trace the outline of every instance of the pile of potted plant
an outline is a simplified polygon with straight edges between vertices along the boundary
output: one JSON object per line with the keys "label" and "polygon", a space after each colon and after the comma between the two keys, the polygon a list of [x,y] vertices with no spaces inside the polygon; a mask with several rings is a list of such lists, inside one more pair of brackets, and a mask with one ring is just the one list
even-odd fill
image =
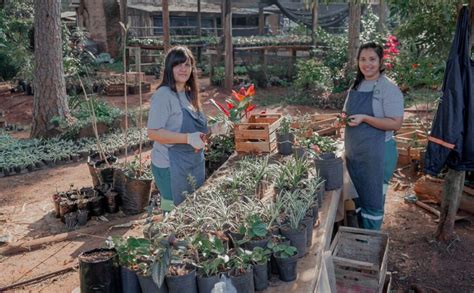
{"label": "pile of potted plant", "polygon": [[280,126],[278,130],[277,131],[277,148],[279,153],[283,155],[289,155],[293,153],[293,146],[295,139],[294,135],[293,130],[291,127],[291,117],[289,116],[284,116],[280,122]]}

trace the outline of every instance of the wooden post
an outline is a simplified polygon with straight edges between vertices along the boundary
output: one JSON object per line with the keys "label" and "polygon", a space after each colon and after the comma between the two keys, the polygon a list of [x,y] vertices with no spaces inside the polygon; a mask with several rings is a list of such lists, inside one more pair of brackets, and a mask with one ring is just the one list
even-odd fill
{"label": "wooden post", "polygon": [[[202,36],[201,29],[202,24],[201,23],[201,0],[197,0],[197,34],[199,38]],[[201,63],[201,49],[203,49],[199,46],[197,49],[197,62],[200,63]]]}
{"label": "wooden post", "polygon": [[228,92],[232,90],[233,82],[233,56],[232,33],[232,19],[231,4],[231,0],[225,0],[224,5],[224,16],[225,14],[224,23],[225,23],[224,28],[225,50],[225,88]]}
{"label": "wooden post", "polygon": [[312,42],[312,46],[315,47],[316,45],[316,37],[318,18],[318,0],[312,0],[312,37],[311,35]]}
{"label": "wooden post", "polygon": [[437,230],[435,235],[437,240],[442,241],[451,241],[454,237],[454,228],[455,220],[461,197],[464,185],[465,177],[465,171],[457,171],[453,169],[449,169],[446,178],[443,194],[443,198],[441,206],[441,210],[440,219]]}
{"label": "wooden post", "polygon": [[348,70],[354,69],[356,58],[357,52],[359,45],[360,28],[361,20],[361,7],[360,0],[350,0],[349,5],[349,19],[348,42]]}
{"label": "wooden post", "polygon": [[386,13],[387,5],[386,0],[379,0],[379,20],[377,28],[378,32],[383,32],[385,27],[386,17]]}
{"label": "wooden post", "polygon": [[259,3],[259,16],[258,21],[259,31],[259,35],[263,35],[265,32],[265,22],[264,7],[262,3]]}
{"label": "wooden post", "polygon": [[162,0],[162,15],[163,35],[163,42],[165,55],[167,53],[170,47],[170,31],[169,22],[170,24],[169,17],[168,0]]}
{"label": "wooden post", "polygon": [[289,76],[293,76],[294,72],[294,65],[296,61],[296,50],[291,48],[289,50],[289,57],[288,68],[288,72]]}

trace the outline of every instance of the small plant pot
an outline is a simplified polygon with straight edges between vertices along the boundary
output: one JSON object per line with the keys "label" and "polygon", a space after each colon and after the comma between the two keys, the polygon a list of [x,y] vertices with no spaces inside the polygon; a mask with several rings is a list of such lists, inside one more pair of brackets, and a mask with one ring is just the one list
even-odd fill
{"label": "small plant pot", "polygon": [[244,237],[244,235],[237,232],[228,231],[227,233],[230,239],[230,243],[232,247],[233,248],[238,246],[237,242],[243,239]]}
{"label": "small plant pot", "polygon": [[302,159],[306,157],[307,153],[306,154],[306,149],[302,147],[293,147],[293,155],[298,159]]}
{"label": "small plant pot", "polygon": [[219,275],[209,276],[211,277],[206,277],[198,275],[197,278],[198,289],[199,293],[211,293],[211,292],[217,282],[218,283],[220,280]]}
{"label": "small plant pot", "polygon": [[65,213],[64,219],[65,217],[65,223],[67,230],[73,230],[76,228],[78,220],[77,217],[77,213],[75,212],[70,212],[66,214]]}
{"label": "small plant pot", "polygon": [[300,222],[306,226],[306,246],[309,247],[312,245],[313,231],[313,219],[315,219],[311,216],[307,216]]}
{"label": "small plant pot", "polygon": [[263,264],[258,264],[253,266],[253,273],[255,289],[257,291],[261,291],[267,289],[268,285],[268,267],[267,263]]}
{"label": "small plant pot", "polygon": [[126,180],[125,187],[125,191],[122,196],[122,209],[124,213],[129,215],[141,213],[148,204],[150,199],[151,187],[152,180],[146,179],[137,179],[129,177],[125,175]]}
{"label": "small plant pot", "polygon": [[138,279],[140,286],[142,292],[144,293],[148,292],[161,293],[168,293],[168,289],[165,281],[163,283],[159,288],[158,286],[153,280],[151,276],[146,276],[138,275]]}
{"label": "small plant pot", "polygon": [[291,133],[288,133],[284,134],[277,134],[277,145],[278,153],[282,154],[283,155],[291,155],[293,152],[294,135]]}
{"label": "small plant pot", "polygon": [[256,247],[266,248],[268,243],[270,239],[268,236],[267,238],[256,240],[251,240],[243,244],[243,248],[244,248],[251,251]]}
{"label": "small plant pot", "polygon": [[303,257],[306,253],[307,234],[306,227],[304,224],[300,224],[300,226],[298,230],[294,230],[292,229],[288,226],[284,226],[280,228],[281,232],[281,234],[290,240],[291,245],[296,247],[298,251],[298,256],[299,258]]}
{"label": "small plant pot", "polygon": [[343,162],[342,158],[339,157],[331,159],[320,159],[316,158],[314,161],[317,174],[325,180],[325,191],[334,190],[342,187],[343,183]]}
{"label": "small plant pot", "polygon": [[95,196],[97,197],[92,198],[90,202],[90,206],[92,215],[96,216],[100,216],[104,214],[104,212],[101,198],[103,198],[99,196]]}
{"label": "small plant pot", "polygon": [[297,276],[297,268],[298,254],[296,254],[290,257],[286,258],[281,258],[278,253],[274,255],[275,258],[279,273],[279,278],[281,281],[288,282],[296,280]]}
{"label": "small plant pot", "polygon": [[64,220],[65,215],[71,212],[75,211],[75,204],[71,201],[65,200],[61,200],[60,203],[60,211],[59,209],[60,217],[62,222],[65,222],[65,218]]}
{"label": "small plant pot", "polygon": [[77,213],[77,217],[78,223],[79,226],[83,226],[87,224],[89,213],[90,212],[86,209],[79,209]]}
{"label": "small plant pot", "polygon": [[253,273],[253,267],[251,267],[248,271],[243,274],[239,275],[235,275],[232,271],[228,273],[232,283],[232,284],[235,288],[237,292],[247,293],[251,293],[255,292],[254,280]]}
{"label": "small plant pot", "polygon": [[108,213],[116,213],[118,210],[118,203],[117,205],[118,196],[117,198],[118,193],[114,191],[110,191],[105,194],[106,202],[106,209]]}
{"label": "small plant pot", "polygon": [[129,268],[121,266],[121,273],[122,291],[126,293],[141,293],[140,283],[139,282],[136,271],[130,270]]}
{"label": "small plant pot", "polygon": [[61,217],[60,212],[60,204],[61,198],[59,194],[55,193],[52,197],[54,206],[55,216],[56,218],[60,218]]}
{"label": "small plant pot", "polygon": [[118,257],[116,251],[113,249],[95,249],[80,253],[79,258],[80,288],[82,293],[103,292],[121,292],[120,269]]}
{"label": "small plant pot", "polygon": [[194,268],[192,271],[185,275],[179,276],[174,276],[166,275],[165,279],[170,293],[179,293],[183,292],[196,293],[198,292],[197,288],[196,271]]}

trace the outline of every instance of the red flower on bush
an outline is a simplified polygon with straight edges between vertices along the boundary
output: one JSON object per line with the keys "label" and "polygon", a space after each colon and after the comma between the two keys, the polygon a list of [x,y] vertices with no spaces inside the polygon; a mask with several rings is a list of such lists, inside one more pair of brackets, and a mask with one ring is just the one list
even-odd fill
{"label": "red flower on bush", "polygon": [[385,64],[384,62],[385,67],[389,70],[393,68],[395,64],[396,60],[396,58],[400,52],[398,48],[396,48],[400,45],[396,37],[392,35],[389,35],[385,44],[384,45],[384,56]]}
{"label": "red flower on bush", "polygon": [[255,89],[253,84],[246,89],[243,87],[237,92],[233,90],[231,98],[226,98],[226,107],[219,103],[213,99],[210,99],[210,102],[223,114],[227,117],[227,119],[234,123],[238,122],[251,111],[256,107],[252,102],[252,98],[255,94]]}

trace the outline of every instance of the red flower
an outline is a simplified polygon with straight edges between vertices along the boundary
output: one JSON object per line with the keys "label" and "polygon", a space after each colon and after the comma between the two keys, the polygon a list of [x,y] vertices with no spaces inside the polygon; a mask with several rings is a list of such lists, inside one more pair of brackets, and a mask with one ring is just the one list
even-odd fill
{"label": "red flower", "polygon": [[256,106],[254,105],[250,105],[246,108],[245,112],[249,112],[253,110],[253,108],[254,110]]}
{"label": "red flower", "polygon": [[232,103],[228,102],[226,102],[228,110],[229,108],[229,110],[235,107],[234,106]]}
{"label": "red flower", "polygon": [[210,99],[210,102],[219,109],[228,117],[230,116],[230,112],[222,105],[214,100],[215,99]]}
{"label": "red flower", "polygon": [[412,69],[416,69],[419,65],[415,63],[411,65]]}
{"label": "red flower", "polygon": [[242,95],[246,95],[246,91],[244,87],[241,87],[239,91],[239,94]]}
{"label": "red flower", "polygon": [[251,84],[248,88],[245,94],[247,96],[251,96],[255,95],[255,91],[254,84]]}
{"label": "red flower", "polygon": [[237,91],[232,90],[232,95],[236,100],[240,102],[244,100],[246,97],[246,96],[236,92]]}

